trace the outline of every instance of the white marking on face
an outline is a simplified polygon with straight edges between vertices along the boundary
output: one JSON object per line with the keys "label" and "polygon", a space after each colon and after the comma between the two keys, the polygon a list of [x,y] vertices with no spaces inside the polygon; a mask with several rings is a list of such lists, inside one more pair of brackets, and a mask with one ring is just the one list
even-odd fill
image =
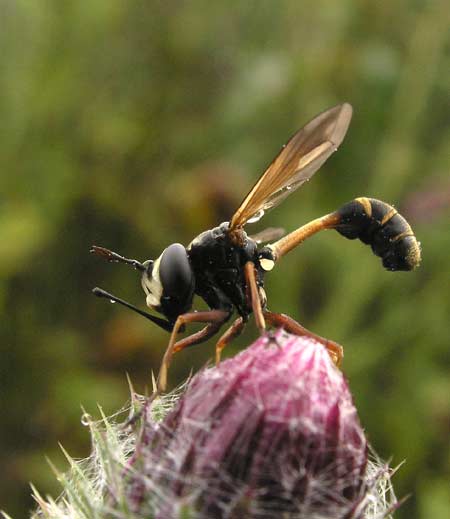
{"label": "white marking on face", "polygon": [[141,284],[143,289],[146,294],[146,303],[149,308],[154,308],[160,306],[161,297],[162,295],[163,289],[159,274],[160,261],[163,254],[154,262],[151,277],[149,277],[145,271],[141,279]]}
{"label": "white marking on face", "polygon": [[267,258],[260,258],[260,264],[264,271],[271,271],[273,268],[275,264],[276,263],[272,260]]}

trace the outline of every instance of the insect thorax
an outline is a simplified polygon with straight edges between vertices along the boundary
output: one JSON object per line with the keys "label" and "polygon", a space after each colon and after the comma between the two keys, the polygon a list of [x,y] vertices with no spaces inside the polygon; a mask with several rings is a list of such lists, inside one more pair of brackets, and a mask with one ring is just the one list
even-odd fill
{"label": "insect thorax", "polygon": [[257,265],[258,277],[258,284],[263,288],[263,273],[259,265],[257,254],[257,244],[242,231],[242,245],[237,245],[228,234],[229,222],[224,222],[220,226],[204,232],[195,238],[187,248],[188,253],[195,276],[196,284],[195,293],[202,297],[211,308],[224,309],[231,312],[235,306],[240,315],[246,317],[251,311],[247,304],[246,297],[246,286],[244,272],[244,266],[246,262],[251,261]]}

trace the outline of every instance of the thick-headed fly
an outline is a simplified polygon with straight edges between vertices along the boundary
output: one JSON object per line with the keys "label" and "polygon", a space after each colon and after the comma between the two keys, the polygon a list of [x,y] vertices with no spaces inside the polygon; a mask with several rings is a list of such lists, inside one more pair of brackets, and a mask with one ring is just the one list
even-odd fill
{"label": "thick-headed fly", "polygon": [[[339,365],[343,356],[342,347],[307,330],[290,317],[269,311],[264,286],[264,277],[284,255],[311,236],[324,229],[334,229],[348,239],[359,238],[362,242],[371,246],[373,252],[381,258],[384,267],[389,270],[412,270],[419,264],[421,257],[420,247],[409,224],[393,207],[382,201],[364,197],[354,199],[336,211],[316,219],[283,237],[279,229],[269,229],[255,236],[248,236],[244,229],[246,224],[258,221],[267,211],[277,205],[309,179],[340,145],[347,131],[352,115],[352,107],[345,103],[323,112],[294,134],[250,191],[230,220],[200,234],[186,247],[177,243],[168,246],[157,259],[143,262],[125,258],[107,249],[94,246],[92,252],[105,257],[108,261],[128,263],[141,272],[141,283],[146,296],[146,305],[164,317],[152,315],[98,288],[94,289],[94,294],[127,306],[171,333],[167,349],[164,355],[158,381],[158,390],[164,390],[167,382],[167,371],[173,354],[185,348],[205,341],[219,331],[235,311],[238,316],[216,343],[216,362],[219,362],[222,350],[232,339],[240,334],[252,312],[261,333],[268,327],[281,327],[294,334],[310,336],[322,343],[328,350],[335,363]],[[189,323],[204,322],[206,327],[191,335],[177,341],[178,335]],[[192,311],[193,295],[199,295],[208,305],[209,311]],[[259,243],[275,241],[258,249]]]}

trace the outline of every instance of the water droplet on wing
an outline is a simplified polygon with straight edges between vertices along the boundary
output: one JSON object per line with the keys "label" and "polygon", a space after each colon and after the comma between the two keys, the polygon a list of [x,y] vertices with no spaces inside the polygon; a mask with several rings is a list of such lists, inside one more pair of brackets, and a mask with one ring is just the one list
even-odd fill
{"label": "water droplet on wing", "polygon": [[255,223],[257,222],[264,216],[265,212],[263,209],[260,209],[257,213],[246,222],[249,223]]}

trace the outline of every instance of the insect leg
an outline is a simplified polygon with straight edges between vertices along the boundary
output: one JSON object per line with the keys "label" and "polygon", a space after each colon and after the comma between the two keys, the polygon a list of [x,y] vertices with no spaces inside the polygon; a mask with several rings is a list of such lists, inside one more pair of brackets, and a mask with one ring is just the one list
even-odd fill
{"label": "insect leg", "polygon": [[179,352],[188,347],[196,345],[201,343],[207,340],[212,336],[219,330],[223,323],[219,322],[217,323],[209,323],[203,328],[199,331],[193,334],[178,341],[174,344],[173,351],[174,354]]}
{"label": "insect leg", "polygon": [[266,327],[263,313],[261,303],[259,292],[256,279],[256,272],[254,262],[249,261],[244,265],[244,270],[246,282],[250,290],[249,295],[251,302],[252,307],[255,318],[256,324],[261,333],[264,333]]}
{"label": "insect leg", "polygon": [[167,349],[164,355],[158,377],[157,386],[157,391],[160,392],[165,391],[167,384],[167,373],[174,351],[176,342],[174,342],[179,331],[184,325],[195,322],[203,322],[216,325],[218,329],[228,318],[230,314],[229,312],[222,310],[209,310],[211,311],[194,312],[183,314],[178,317],[173,328]]}
{"label": "insect leg", "polygon": [[342,346],[335,342],[324,338],[312,332],[305,328],[292,318],[284,314],[280,314],[267,311],[264,311],[264,315],[266,319],[272,326],[281,327],[288,332],[296,335],[309,337],[324,345],[328,351],[334,363],[338,366],[340,366],[344,355]]}
{"label": "insect leg", "polygon": [[240,317],[234,321],[234,322],[226,331],[220,338],[216,345],[216,352],[215,359],[216,367],[220,362],[221,354],[226,345],[228,344],[235,338],[241,334],[245,326],[245,323],[242,317]]}

